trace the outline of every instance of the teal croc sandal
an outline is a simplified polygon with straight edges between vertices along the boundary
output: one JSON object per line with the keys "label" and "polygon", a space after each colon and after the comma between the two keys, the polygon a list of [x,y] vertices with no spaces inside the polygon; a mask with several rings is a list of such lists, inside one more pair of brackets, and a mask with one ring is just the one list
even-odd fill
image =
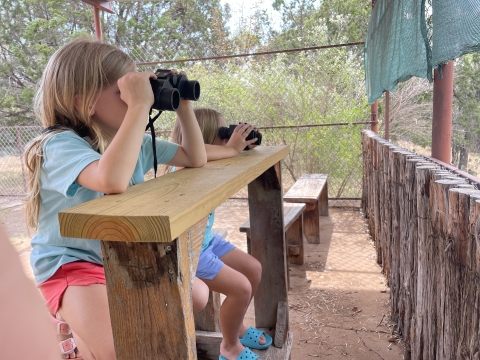
{"label": "teal croc sandal", "polygon": [[[249,348],[245,348],[238,356],[236,360],[256,360],[260,358],[259,356],[252,352]],[[221,355],[219,356],[219,360],[229,360]]]}
{"label": "teal croc sandal", "polygon": [[[261,350],[268,348],[272,343],[272,339],[269,335],[264,332],[257,329],[251,326],[247,329],[247,330],[244,335],[240,340],[241,344],[248,347]],[[265,344],[260,344],[259,341],[260,337],[262,334],[264,335],[266,342]]]}

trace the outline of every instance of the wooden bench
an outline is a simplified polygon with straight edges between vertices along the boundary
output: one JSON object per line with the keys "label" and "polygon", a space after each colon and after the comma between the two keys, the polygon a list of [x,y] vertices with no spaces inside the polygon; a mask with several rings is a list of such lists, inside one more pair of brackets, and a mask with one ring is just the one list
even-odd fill
{"label": "wooden bench", "polygon": [[324,174],[307,174],[301,176],[283,197],[283,201],[290,203],[306,203],[306,208],[303,214],[304,226],[304,230],[306,238],[309,243],[317,244],[320,243],[320,222],[319,216],[328,216],[328,186],[327,181],[328,175]]}
{"label": "wooden bench", "polygon": [[288,146],[268,147],[261,146],[232,158],[211,162],[199,169],[185,169],[130,187],[122,194],[102,197],[61,212],[59,218],[61,234],[67,237],[101,240],[107,291],[117,360],[184,359],[218,359],[221,332],[195,332],[191,296],[191,290],[208,214],[230,197],[248,184],[251,237],[251,253],[263,265],[262,279],[254,297],[255,313],[255,326],[273,335],[275,345],[264,351],[255,351],[264,359],[289,359],[293,339],[288,329],[287,270],[283,217],[277,216],[283,207],[282,192],[281,160],[289,153]]}
{"label": "wooden bench", "polygon": [[[300,265],[304,263],[303,232],[303,213],[306,207],[306,205],[302,203],[290,203],[284,204],[284,206],[285,241],[287,245],[287,251],[289,263],[298,264]],[[250,221],[246,221],[239,229],[240,232],[246,233],[248,251],[250,254]]]}

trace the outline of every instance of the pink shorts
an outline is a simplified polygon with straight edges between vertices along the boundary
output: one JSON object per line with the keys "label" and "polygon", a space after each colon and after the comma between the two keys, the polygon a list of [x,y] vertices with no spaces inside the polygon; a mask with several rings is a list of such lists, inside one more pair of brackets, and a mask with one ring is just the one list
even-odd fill
{"label": "pink shorts", "polygon": [[106,284],[105,279],[104,269],[102,265],[95,264],[83,261],[78,261],[63,265],[57,270],[55,274],[46,281],[38,286],[47,302],[47,306],[51,314],[55,316],[61,304],[64,292],[65,292],[68,286],[86,286],[94,284]]}

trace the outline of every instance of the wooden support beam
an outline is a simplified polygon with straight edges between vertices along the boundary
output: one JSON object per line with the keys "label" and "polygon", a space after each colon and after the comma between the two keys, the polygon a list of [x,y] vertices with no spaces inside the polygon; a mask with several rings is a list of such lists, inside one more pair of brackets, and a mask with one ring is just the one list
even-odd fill
{"label": "wooden support beam", "polygon": [[249,197],[250,227],[250,242],[251,254],[262,264],[269,264],[268,268],[263,265],[262,278],[254,297],[256,328],[274,329],[277,321],[277,305],[279,301],[287,301],[287,268],[283,210],[281,166],[279,161],[248,185]]}
{"label": "wooden support beam", "polygon": [[110,241],[102,242],[107,291],[117,360],[146,359],[152,358],[149,354],[157,354],[157,359],[195,359],[196,349],[191,290],[199,253],[204,234],[207,217],[173,241],[168,243],[130,243]]}

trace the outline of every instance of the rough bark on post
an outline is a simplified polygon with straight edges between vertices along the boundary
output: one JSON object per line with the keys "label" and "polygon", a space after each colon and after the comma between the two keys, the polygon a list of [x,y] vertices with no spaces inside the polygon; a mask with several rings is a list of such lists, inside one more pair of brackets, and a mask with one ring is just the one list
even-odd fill
{"label": "rough bark on post", "polygon": [[401,214],[400,225],[400,232],[405,238],[405,243],[403,247],[401,256],[404,260],[403,262],[404,266],[401,270],[403,274],[403,280],[401,284],[401,292],[405,299],[405,309],[403,319],[403,337],[407,345],[407,349],[411,352],[411,348],[414,344],[415,332],[415,311],[416,303],[417,275],[418,231],[416,178],[415,177],[417,164],[424,164],[424,160],[412,154],[405,157],[404,173],[403,180],[404,192],[405,196]]}
{"label": "rough bark on post", "polygon": [[[437,334],[437,344],[436,359],[454,359],[454,347],[458,340],[458,334],[453,331],[453,322],[452,315],[446,312],[453,309],[458,300],[455,299],[457,295],[450,292],[452,286],[459,282],[456,278],[455,269],[451,267],[449,259],[452,255],[452,240],[448,236],[449,223],[452,219],[449,213],[449,190],[459,184],[466,183],[462,179],[456,180],[445,180],[441,179],[431,183],[432,202],[432,227],[437,249],[437,262],[439,265],[438,269],[436,302]],[[456,317],[458,312],[454,312]]]}
{"label": "rough bark on post", "polygon": [[434,248],[431,236],[432,231],[430,217],[430,183],[432,180],[433,172],[438,168],[435,164],[427,166],[418,166],[415,170],[415,186],[417,194],[418,237],[417,252],[417,284],[415,314],[416,322],[415,341],[413,346],[411,346],[411,357],[413,360],[428,359],[433,359],[434,353],[436,346],[436,337],[432,321],[432,315],[435,311],[435,285],[434,281],[435,272],[432,268],[435,264],[430,265],[430,261],[434,256]]}

